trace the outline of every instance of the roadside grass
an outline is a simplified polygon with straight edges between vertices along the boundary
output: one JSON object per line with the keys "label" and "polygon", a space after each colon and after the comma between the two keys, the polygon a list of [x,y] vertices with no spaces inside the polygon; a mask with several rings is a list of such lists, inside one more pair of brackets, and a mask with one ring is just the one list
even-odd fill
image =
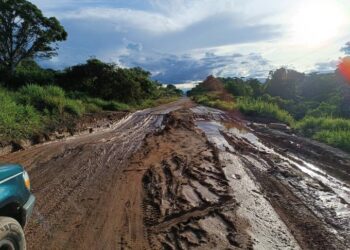
{"label": "roadside grass", "polygon": [[233,102],[229,102],[218,99],[218,96],[212,93],[193,96],[192,99],[198,103],[207,106],[217,108],[224,110],[239,110],[244,114],[251,116],[264,117],[285,123],[291,126],[302,135],[341,149],[350,153],[350,120],[342,118],[322,117],[318,117],[308,116],[297,122],[290,113],[280,108],[277,104],[261,100],[262,99],[255,99],[248,97],[239,97]]}
{"label": "roadside grass", "polygon": [[260,100],[261,99],[255,99],[246,97],[242,97],[237,99],[236,107],[243,113],[250,116],[259,116],[277,120],[278,121],[283,122],[289,125],[294,125],[295,121],[293,117],[286,111],[280,108],[279,107],[278,105]]}
{"label": "roadside grass", "polygon": [[176,101],[181,97],[178,96],[172,96],[168,97],[163,97],[155,99],[149,99],[145,100],[139,104],[135,104],[132,108],[132,110],[144,109],[154,107],[165,104],[170,103]]}
{"label": "roadside grass", "polygon": [[39,112],[32,106],[28,105],[17,104],[12,95],[7,91],[0,89],[0,140],[17,140],[23,138],[27,138],[39,131],[42,127],[41,120],[41,116]]}
{"label": "roadside grass", "polygon": [[30,85],[26,85],[19,90],[16,94],[19,103],[32,106],[40,112],[47,114],[54,115],[52,114],[62,115],[66,113],[78,116],[80,116],[86,112],[85,105],[81,100],[77,100],[71,99],[66,97],[64,90],[56,86],[48,86]]}
{"label": "roadside grass", "polygon": [[202,95],[194,96],[193,98],[195,102],[211,107],[217,108],[230,111],[238,109],[243,113],[250,116],[256,116],[265,117],[279,121],[291,125],[295,122],[293,117],[286,111],[280,108],[275,104],[263,101],[264,100],[255,99],[246,97],[242,97],[238,98],[234,101],[225,101],[218,99],[217,95],[213,94]]}
{"label": "roadside grass", "polygon": [[338,148],[342,149],[350,153],[350,120],[342,118],[322,117],[313,117],[309,116],[297,122],[294,128],[304,135]]}
{"label": "roadside grass", "polygon": [[220,109],[228,111],[231,111],[236,109],[235,103],[231,101],[228,101],[220,100],[217,94],[213,93],[207,93],[209,94],[197,95],[192,97],[193,100],[198,103],[206,106]]}
{"label": "roadside grass", "polygon": [[138,104],[127,104],[115,101],[108,101],[98,98],[92,98],[87,96],[83,93],[77,92],[66,92],[61,88],[57,86],[42,86],[34,84],[30,84],[22,87],[15,92],[0,87],[0,141],[9,141],[14,140],[29,139],[37,134],[49,131],[53,131],[64,124],[73,122],[72,120],[77,119],[87,113],[95,113],[105,111],[135,111],[133,110],[148,108],[175,101],[180,97],[172,96],[157,99],[147,99]]}
{"label": "roadside grass", "polygon": [[104,111],[129,111],[132,109],[130,105],[123,103],[115,101],[110,101],[104,100],[100,98],[95,98],[87,96],[85,93],[75,91],[73,92],[68,92],[67,96],[72,99],[76,99],[80,100],[84,103],[86,110],[87,113],[92,113]]}
{"label": "roadside grass", "polygon": [[295,127],[297,129],[306,135],[311,136],[322,130],[335,131],[350,131],[350,120],[348,119],[341,118],[323,117],[316,117],[308,116],[298,122]]}
{"label": "roadside grass", "polygon": [[318,140],[327,144],[344,150],[345,151],[350,152],[350,131],[333,131],[325,130],[323,131],[318,132],[312,137],[317,140]]}

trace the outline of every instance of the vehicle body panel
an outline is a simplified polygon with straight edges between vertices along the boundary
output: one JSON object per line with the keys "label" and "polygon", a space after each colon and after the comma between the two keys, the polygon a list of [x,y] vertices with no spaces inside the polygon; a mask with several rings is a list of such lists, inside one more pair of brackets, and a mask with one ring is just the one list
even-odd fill
{"label": "vehicle body panel", "polygon": [[31,193],[26,187],[23,177],[23,173],[24,169],[20,165],[12,164],[1,164],[0,167],[0,209],[5,207],[9,205],[13,205],[19,210],[15,212],[17,212],[21,218],[21,224],[24,225],[31,214],[34,206],[35,200],[34,196]]}

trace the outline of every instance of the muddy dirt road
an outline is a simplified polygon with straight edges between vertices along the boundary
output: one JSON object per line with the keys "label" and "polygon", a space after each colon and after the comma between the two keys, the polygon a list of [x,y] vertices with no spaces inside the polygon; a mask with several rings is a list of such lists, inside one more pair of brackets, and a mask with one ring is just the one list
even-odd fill
{"label": "muddy dirt road", "polygon": [[0,162],[21,162],[30,173],[33,191],[37,198],[37,203],[32,220],[26,229],[28,249],[347,249],[350,243],[350,156],[341,152],[287,133],[270,129],[260,124],[253,124],[237,119],[236,115],[196,105],[184,98],[177,102],[128,115],[107,130],[34,147],[30,149],[1,157]]}

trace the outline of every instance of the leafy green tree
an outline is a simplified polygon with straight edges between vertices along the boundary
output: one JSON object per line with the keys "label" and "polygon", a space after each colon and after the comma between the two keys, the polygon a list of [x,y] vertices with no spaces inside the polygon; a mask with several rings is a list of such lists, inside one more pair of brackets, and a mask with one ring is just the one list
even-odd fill
{"label": "leafy green tree", "polygon": [[320,103],[327,100],[332,97],[339,92],[340,86],[341,85],[337,82],[336,75],[333,73],[321,74],[314,73],[308,74],[300,84],[299,90],[298,94],[307,100],[319,102]]}
{"label": "leafy green tree", "polygon": [[67,36],[66,32],[57,19],[53,17],[47,18],[42,13],[35,5],[25,0],[0,0],[0,64],[11,76],[14,72],[16,67],[22,60],[36,57],[43,58],[50,58],[57,54],[57,42],[66,40]]}
{"label": "leafy green tree", "polygon": [[150,79],[150,73],[140,68],[121,68],[112,63],[104,63],[97,59],[90,59],[85,64],[81,64],[68,68],[58,76],[58,84],[66,90],[83,92],[89,96],[101,98],[108,100],[117,100],[126,103],[139,103],[148,98],[156,98],[159,93],[159,85]]}
{"label": "leafy green tree", "polygon": [[292,70],[284,68],[280,68],[275,71],[270,72],[270,75],[266,85],[266,93],[270,94],[272,96],[280,96],[281,98],[288,99],[294,99],[294,100],[298,99],[298,89],[300,82],[302,82],[305,76],[305,74],[300,73],[294,70]]}
{"label": "leafy green tree", "polygon": [[226,90],[231,94],[235,96],[253,96],[254,92],[253,88],[250,85],[248,81],[246,81],[242,78],[234,77],[236,78],[232,78],[228,77],[230,78],[220,78],[220,80],[224,83],[225,87]]}
{"label": "leafy green tree", "polygon": [[177,89],[175,85],[169,84],[168,84],[166,88],[166,91],[168,95],[176,95],[174,96],[178,95],[179,96],[183,94],[183,92],[179,89]]}

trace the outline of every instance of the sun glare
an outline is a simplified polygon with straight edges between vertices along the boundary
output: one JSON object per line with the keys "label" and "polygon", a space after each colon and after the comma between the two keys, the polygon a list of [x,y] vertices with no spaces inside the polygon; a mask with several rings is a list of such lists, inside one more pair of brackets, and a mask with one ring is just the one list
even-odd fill
{"label": "sun glare", "polygon": [[321,46],[325,44],[330,41],[338,35],[341,34],[342,28],[345,21],[345,14],[341,7],[340,3],[335,0],[330,1],[326,0],[320,0],[316,1],[310,0],[312,1],[306,1],[299,7],[291,21],[292,23],[292,42],[297,44],[301,44],[310,47],[314,47]]}
{"label": "sun glare", "polygon": [[342,60],[338,66],[338,68],[341,74],[350,85],[350,57],[346,57],[343,59]]}

